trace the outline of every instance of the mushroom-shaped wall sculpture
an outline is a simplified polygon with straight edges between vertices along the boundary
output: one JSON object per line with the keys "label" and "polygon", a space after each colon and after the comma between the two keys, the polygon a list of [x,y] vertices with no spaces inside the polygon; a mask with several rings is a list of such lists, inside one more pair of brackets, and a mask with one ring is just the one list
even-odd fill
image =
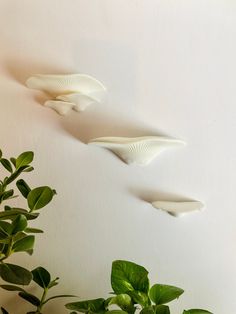
{"label": "mushroom-shaped wall sculpture", "polygon": [[177,217],[179,217],[192,212],[199,211],[204,207],[204,204],[202,202],[198,201],[154,201],[156,202],[152,202],[153,207],[154,207],[161,210],[166,212],[171,215]]}
{"label": "mushroom-shaped wall sculpture", "polygon": [[[94,78],[88,75],[84,74],[52,75],[54,74],[48,75],[39,74],[33,76],[29,78],[26,82],[27,87],[34,89],[40,90],[45,92],[54,98],[46,102],[45,105],[57,111],[59,114],[64,115],[68,113],[72,109],[79,112],[84,110],[92,103],[97,102],[101,102],[102,99],[106,90],[105,86],[101,82]],[[63,110],[61,109],[63,106]]]}
{"label": "mushroom-shaped wall sculpture", "polygon": [[167,137],[155,136],[146,136],[144,137],[129,138],[125,137],[103,137],[90,140],[89,143],[90,144],[98,146],[103,147],[110,150],[118,156],[125,162],[128,164],[134,163],[140,165],[146,165],[150,163],[153,159],[163,151],[169,148],[185,145],[184,141]]}

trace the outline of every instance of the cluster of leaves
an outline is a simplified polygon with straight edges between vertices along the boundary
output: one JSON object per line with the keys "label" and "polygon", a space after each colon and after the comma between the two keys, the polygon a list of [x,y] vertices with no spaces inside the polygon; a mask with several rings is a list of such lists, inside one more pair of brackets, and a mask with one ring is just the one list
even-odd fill
{"label": "cluster of leaves", "polygon": [[[141,310],[139,314],[170,314],[170,308],[166,304],[182,295],[184,291],[180,288],[168,285],[158,284],[154,284],[150,289],[149,285],[148,272],[145,268],[130,261],[117,260],[113,262],[111,274],[111,284],[113,291],[113,296],[107,299],[101,298],[77,302],[74,302],[66,304],[66,308],[73,311],[69,314],[75,314],[78,312],[89,314],[134,314],[137,310]],[[183,310],[183,314],[212,314],[209,311],[198,309]],[[110,309],[114,305],[119,309]]]}
{"label": "cluster of leaves", "polygon": [[[43,231],[29,226],[29,221],[35,219],[39,216],[39,210],[49,204],[56,193],[56,191],[47,186],[42,186],[31,189],[27,183],[23,179],[19,179],[20,175],[25,172],[29,172],[35,169],[31,166],[34,156],[33,152],[25,152],[21,154],[16,158],[5,159],[0,150],[0,165],[7,170],[8,174],[4,179],[0,181],[0,206],[11,199],[16,197],[14,188],[8,186],[15,181],[17,188],[26,201],[26,208],[21,208],[5,205],[0,212],[0,278],[4,281],[11,284],[1,284],[0,287],[9,291],[18,291],[18,296],[36,306],[36,311],[29,313],[41,313],[42,307],[50,300],[60,296],[56,296],[46,299],[47,291],[57,284],[58,277],[51,281],[51,277],[49,273],[46,269],[39,267],[31,271],[21,266],[5,262],[12,254],[20,252],[25,252],[32,256],[35,239],[35,234],[44,232]],[[40,286],[44,290],[40,299],[24,290],[21,286],[25,286],[30,284],[32,280]],[[3,314],[8,314],[5,308],[1,308]]]}

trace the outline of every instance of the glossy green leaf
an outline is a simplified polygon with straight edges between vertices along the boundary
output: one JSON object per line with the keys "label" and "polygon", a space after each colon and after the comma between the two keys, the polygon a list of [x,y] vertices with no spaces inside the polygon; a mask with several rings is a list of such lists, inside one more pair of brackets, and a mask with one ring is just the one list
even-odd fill
{"label": "glossy green leaf", "polygon": [[126,293],[133,290],[142,292],[146,293],[148,292],[149,286],[148,271],[143,267],[132,262],[120,260],[119,260],[112,262],[111,284],[113,289],[116,294],[121,294]]}
{"label": "glossy green leaf", "polygon": [[213,313],[206,310],[198,309],[189,309],[191,310],[186,310],[182,313],[185,314],[213,314]]}
{"label": "glossy green leaf", "polygon": [[89,300],[77,302],[74,302],[66,304],[66,308],[70,310],[73,310],[78,311],[84,313],[88,313],[88,312],[92,314],[92,313],[96,314],[97,313],[101,313],[105,312],[105,304],[104,306],[105,300],[106,299],[100,298],[97,299]]}
{"label": "glossy green leaf", "polygon": [[14,220],[13,219],[12,225],[12,229],[11,233],[14,234],[15,234],[21,231],[25,231],[24,230],[27,226],[27,219],[24,215],[20,214],[19,215],[18,214]]}
{"label": "glossy green leaf", "polygon": [[57,277],[49,283],[48,288],[49,289],[50,289],[55,286],[59,284],[58,283],[59,277]]}
{"label": "glossy green leaf", "polygon": [[112,297],[107,300],[106,301],[106,306],[108,306],[114,304],[118,305],[123,311],[126,311],[130,313],[134,313],[135,312],[135,308],[132,301],[131,297],[127,294],[119,294],[118,296]]}
{"label": "glossy green leaf", "polygon": [[0,162],[4,168],[8,171],[12,173],[13,171],[11,163],[6,159],[2,158],[1,160],[0,158]]}
{"label": "glossy green leaf", "polygon": [[154,306],[150,306],[145,308],[141,310],[140,314],[170,314],[170,310],[168,306],[162,305],[156,305]]}
{"label": "glossy green leaf", "polygon": [[10,160],[12,163],[15,168],[16,166],[16,158],[12,157],[11,156]]}
{"label": "glossy green leaf", "polygon": [[0,285],[1,288],[8,291],[20,291],[24,292],[25,290],[18,286],[12,285]]}
{"label": "glossy green leaf", "polygon": [[21,252],[31,250],[33,248],[35,239],[35,236],[31,235],[29,235],[15,242],[12,249],[15,252]]}
{"label": "glossy green leaf", "polygon": [[40,300],[35,296],[31,294],[24,291],[25,292],[19,292],[19,294],[18,295],[25,300],[32,304],[36,306],[39,306],[40,304]]}
{"label": "glossy green leaf", "polygon": [[20,266],[12,264],[7,263],[4,263],[0,264],[0,277],[5,281],[18,285],[27,285],[31,282],[32,278],[32,276],[31,272],[24,268]]}
{"label": "glossy green leaf", "polygon": [[7,232],[1,227],[0,228],[0,240],[3,240],[8,238],[9,236]]}
{"label": "glossy green leaf", "polygon": [[42,267],[38,267],[32,271],[33,279],[40,287],[44,288],[48,288],[49,284],[50,284],[51,278],[50,274],[47,270]]}
{"label": "glossy green leaf", "polygon": [[28,220],[36,219],[37,218],[39,214],[37,213],[30,213],[23,209],[19,208],[10,208],[12,209],[2,212],[0,212],[0,220],[5,220],[12,219],[10,220],[14,219],[20,214],[24,215]]}
{"label": "glossy green leaf", "polygon": [[40,229],[34,228],[27,228],[23,231],[26,233],[32,233],[36,234],[40,233],[44,233],[44,231]]}
{"label": "glossy green leaf", "polygon": [[149,296],[152,301],[156,304],[158,305],[167,303],[177,298],[182,294],[183,294],[184,290],[180,288],[172,286],[159,284],[154,284],[156,285],[152,286],[149,292]]}
{"label": "glossy green leaf", "polygon": [[27,198],[28,195],[31,190],[27,183],[22,179],[21,179],[17,181],[16,184],[17,187],[23,196],[23,197]]}
{"label": "glossy green leaf", "polygon": [[34,157],[34,153],[32,151],[29,151],[25,152],[19,155],[16,160],[16,169],[18,169],[22,167],[27,166],[32,162]]}
{"label": "glossy green leaf", "polygon": [[52,200],[54,194],[52,189],[50,187],[46,186],[42,186],[34,189],[29,192],[27,199],[29,208],[33,211],[44,207]]}
{"label": "glossy green leaf", "polygon": [[8,199],[13,198],[14,192],[14,190],[12,189],[7,191],[6,191],[1,194],[0,199],[1,202]]}
{"label": "glossy green leaf", "polygon": [[28,167],[29,166],[24,166],[22,167],[21,167],[14,172],[8,177],[6,178],[5,183],[6,184],[8,185],[16,179],[24,170],[24,169]]}
{"label": "glossy green leaf", "polygon": [[146,293],[134,290],[132,291],[127,292],[132,298],[133,302],[139,304],[144,307],[151,305],[148,295]]}
{"label": "glossy green leaf", "polygon": [[25,172],[30,172],[34,170],[34,168],[30,166],[31,167],[27,167],[22,171]]}
{"label": "glossy green leaf", "polygon": [[10,235],[12,231],[12,226],[9,222],[3,221],[0,220],[0,230],[3,230],[6,234]]}

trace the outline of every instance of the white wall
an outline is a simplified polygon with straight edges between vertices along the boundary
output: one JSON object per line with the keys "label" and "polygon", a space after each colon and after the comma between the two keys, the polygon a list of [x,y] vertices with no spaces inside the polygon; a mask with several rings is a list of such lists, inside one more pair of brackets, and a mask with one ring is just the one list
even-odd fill
{"label": "white wall", "polygon": [[[183,308],[201,307],[211,309],[214,314],[233,313],[236,309],[236,282],[235,175],[236,153],[234,134],[236,130],[235,87],[236,57],[236,6],[234,1],[221,0],[102,0],[85,1],[81,0],[0,0],[1,47],[0,52],[0,85],[1,107],[0,121],[1,147],[7,156],[16,155],[25,150],[33,150],[36,155],[34,164],[36,171],[26,177],[31,185],[47,184],[57,189],[58,194],[49,209],[44,209],[36,225],[45,229],[45,234],[37,237],[35,253],[31,259],[23,254],[12,259],[30,267],[42,265],[61,278],[61,283],[54,292],[78,294],[82,298],[94,298],[104,295],[111,290],[109,283],[111,261],[115,259],[129,259],[146,266],[150,271],[151,280],[183,287],[186,291],[183,297],[172,304],[173,313],[182,313]],[[66,117],[61,117],[51,110],[41,106],[45,99],[44,95],[28,89],[24,86],[25,79],[33,73],[66,73],[83,72],[94,76],[102,81],[108,88],[107,101],[100,105],[94,106],[82,114],[73,113]],[[166,152],[147,167],[127,166],[108,151],[85,145],[89,138],[108,135],[134,136],[164,133],[187,140],[187,148]],[[157,211],[146,201],[165,197],[188,197],[206,201],[206,211],[179,220]],[[12,294],[1,291],[1,303],[15,314],[23,314],[25,307],[17,305]],[[46,313],[66,313],[61,301],[47,307]]]}

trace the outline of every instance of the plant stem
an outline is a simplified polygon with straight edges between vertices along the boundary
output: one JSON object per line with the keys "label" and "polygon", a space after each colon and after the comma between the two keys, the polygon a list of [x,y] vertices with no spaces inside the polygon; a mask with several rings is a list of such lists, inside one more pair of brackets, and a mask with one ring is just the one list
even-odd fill
{"label": "plant stem", "polygon": [[38,306],[37,311],[36,313],[41,314],[41,311],[44,304],[44,300],[45,301],[48,290],[48,288],[44,288],[44,291],[40,301],[40,305]]}
{"label": "plant stem", "polygon": [[10,241],[9,241],[7,250],[6,255],[2,258],[0,259],[0,263],[1,262],[6,259],[10,256],[12,252],[12,247],[14,242],[13,235],[10,239]]}

